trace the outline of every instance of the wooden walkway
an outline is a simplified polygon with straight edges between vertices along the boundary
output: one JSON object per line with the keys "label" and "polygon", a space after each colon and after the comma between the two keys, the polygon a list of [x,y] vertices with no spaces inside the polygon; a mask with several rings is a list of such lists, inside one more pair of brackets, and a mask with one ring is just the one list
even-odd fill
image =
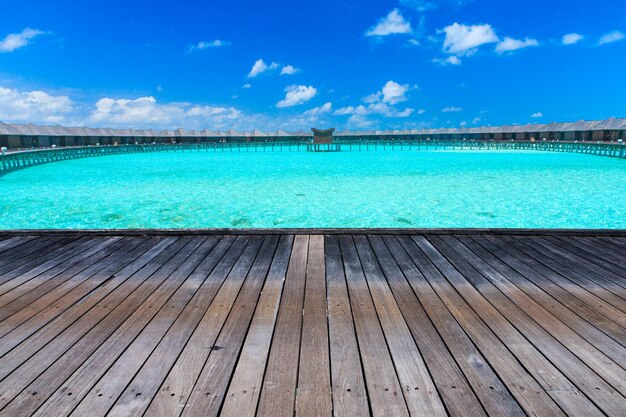
{"label": "wooden walkway", "polygon": [[269,416],[549,416],[626,416],[626,237],[523,236],[487,234],[445,235],[289,235],[105,236],[73,235],[0,236],[0,416]]}

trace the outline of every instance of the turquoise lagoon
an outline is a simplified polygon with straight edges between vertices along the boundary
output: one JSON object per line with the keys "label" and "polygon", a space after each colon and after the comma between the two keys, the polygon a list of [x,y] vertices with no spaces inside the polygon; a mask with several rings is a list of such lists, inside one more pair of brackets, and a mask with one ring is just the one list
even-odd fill
{"label": "turquoise lagoon", "polygon": [[414,151],[360,151],[329,153],[285,152],[184,152],[116,155],[59,162],[23,169],[0,176],[0,229],[199,228],[366,228],[601,228],[626,229],[626,160],[588,155],[529,151]]}

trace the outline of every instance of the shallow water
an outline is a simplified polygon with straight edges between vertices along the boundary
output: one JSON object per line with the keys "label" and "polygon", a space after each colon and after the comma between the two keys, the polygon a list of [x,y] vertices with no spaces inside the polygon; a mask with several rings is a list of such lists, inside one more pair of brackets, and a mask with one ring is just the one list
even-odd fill
{"label": "shallow water", "polygon": [[63,161],[20,170],[0,176],[0,229],[52,228],[201,228],[374,227],[603,228],[626,229],[626,160],[588,155],[529,151],[362,151],[330,153],[284,152],[202,152],[130,154]]}

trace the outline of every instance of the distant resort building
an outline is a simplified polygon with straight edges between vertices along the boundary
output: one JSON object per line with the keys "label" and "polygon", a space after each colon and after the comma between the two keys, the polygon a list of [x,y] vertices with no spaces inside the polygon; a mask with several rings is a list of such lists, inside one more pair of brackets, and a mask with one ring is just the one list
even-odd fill
{"label": "distant resort building", "polygon": [[[263,132],[256,130],[250,132],[201,130],[201,131],[179,129],[170,131],[74,127],[52,126],[25,124],[7,124],[0,122],[0,146],[10,149],[37,148],[72,146],[119,145],[128,144],[228,142],[312,142],[314,132],[286,132],[281,130],[273,132]],[[576,142],[616,142],[626,140],[626,118],[611,118],[606,120],[517,125],[494,127],[427,129],[371,131],[344,131],[334,132],[334,142],[351,141],[460,141],[464,140],[485,141],[553,141]]]}

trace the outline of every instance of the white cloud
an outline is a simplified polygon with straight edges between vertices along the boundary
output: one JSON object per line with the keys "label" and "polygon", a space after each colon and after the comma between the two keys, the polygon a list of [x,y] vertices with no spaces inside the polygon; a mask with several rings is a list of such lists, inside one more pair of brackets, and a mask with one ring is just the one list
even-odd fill
{"label": "white cloud", "polygon": [[598,43],[601,45],[607,44],[623,40],[626,36],[621,32],[616,30],[606,34],[601,37]]}
{"label": "white cloud", "polygon": [[378,115],[389,118],[405,118],[410,116],[415,110],[411,108],[406,108],[402,110],[397,109],[395,105],[407,100],[406,94],[409,90],[418,88],[418,85],[411,86],[408,84],[401,85],[398,83],[390,80],[385,84],[381,90],[377,92],[364,97],[362,101],[368,105],[346,106],[338,109],[333,113],[339,116],[346,115],[350,115],[349,121],[349,125],[360,127],[364,127],[369,125],[373,122],[367,119],[367,116],[374,115]]}
{"label": "white cloud", "polygon": [[473,124],[476,124],[480,122],[481,120],[481,118],[479,117],[475,117],[472,121]]}
{"label": "white cloud", "polygon": [[268,68],[267,64],[262,60],[264,59],[258,59],[253,65],[248,75],[248,78],[253,78],[260,74],[261,73],[266,72]]}
{"label": "white cloud", "polygon": [[455,23],[444,28],[445,38],[443,46],[443,51],[448,54],[461,56],[474,54],[481,45],[498,42],[499,39],[491,25],[488,24],[474,25],[469,26],[457,23]]}
{"label": "white cloud", "polygon": [[[277,70],[280,66],[280,64],[276,62],[271,62],[268,66],[263,59],[258,59],[254,64],[248,75],[248,78],[253,78],[257,76],[262,73]],[[291,68],[295,71],[294,73],[300,71],[290,66],[286,66]],[[281,74],[282,76],[282,71]]]}
{"label": "white cloud", "polygon": [[249,89],[253,86],[249,83],[245,83],[244,85],[243,83],[242,89]]}
{"label": "white cloud", "polygon": [[290,107],[302,104],[309,101],[318,94],[317,89],[312,86],[298,85],[293,85],[286,88],[285,91],[286,94],[284,99],[279,101],[275,106],[279,108]]}
{"label": "white cloud", "polygon": [[300,69],[296,68],[291,65],[284,65],[281,70],[280,75],[290,75],[295,74],[301,71]]}
{"label": "white cloud", "polygon": [[467,126],[467,122],[465,121],[461,121],[460,124],[461,127],[463,127]]}
{"label": "white cloud", "polygon": [[420,115],[425,114],[426,112],[426,110],[424,109],[419,109],[417,113]]}
{"label": "white cloud", "polygon": [[537,112],[533,114],[529,117],[535,118],[539,118],[543,117],[543,114],[541,112]]}
{"label": "white cloud", "polygon": [[175,103],[161,104],[153,97],[143,97],[135,99],[122,99],[102,98],[96,102],[95,108],[87,118],[88,122],[100,125],[131,127],[135,128],[146,127],[171,127],[183,125],[189,128],[209,126],[213,128],[221,128],[230,127],[241,115],[240,111],[232,107],[194,105],[187,103]]}
{"label": "white cloud", "polygon": [[407,41],[409,45],[414,46],[419,46],[420,44],[420,42],[416,39],[412,38]]}
{"label": "white cloud", "polygon": [[529,47],[538,46],[539,42],[535,39],[530,38],[526,38],[522,40],[515,39],[507,36],[501,41],[497,44],[496,48],[496,52],[500,54],[517,50]]}
{"label": "white cloud", "polygon": [[457,66],[462,64],[462,63],[461,59],[454,55],[452,55],[444,59],[442,58],[435,58],[431,61],[438,63],[444,66],[448,65],[452,65]]}
{"label": "white cloud", "polygon": [[459,112],[463,110],[463,108],[454,106],[450,106],[442,109],[441,111],[445,113],[454,112]]}
{"label": "white cloud", "polygon": [[332,108],[332,102],[328,102],[323,105],[318,107],[313,108],[304,112],[303,114],[309,116],[318,116],[322,114],[326,114],[331,112]]}
{"label": "white cloud", "polygon": [[278,68],[279,64],[275,62],[273,62],[269,65],[266,64],[263,59],[258,59],[253,65],[253,66],[248,75],[248,78],[253,78],[260,74],[269,70],[274,70]]}
{"label": "white cloud", "polygon": [[410,88],[408,84],[401,85],[393,81],[389,81],[383,86],[382,93],[383,97],[382,101],[389,104],[394,105],[400,102],[403,102],[407,100],[406,93]]}
{"label": "white cloud", "polygon": [[412,33],[412,29],[410,23],[405,19],[397,8],[391,11],[388,15],[380,19],[376,25],[371,28],[366,32],[366,36],[385,36],[395,34],[408,34]]}
{"label": "white cloud", "polygon": [[23,92],[13,89],[0,87],[0,120],[18,122],[35,122],[58,123],[64,121],[66,117],[73,109],[73,102],[68,96],[54,96],[42,91],[33,91]]}
{"label": "white cloud", "polygon": [[584,39],[584,36],[580,34],[576,33],[569,33],[571,34],[567,34],[562,37],[562,44],[565,45],[570,45],[575,44],[579,42]]}
{"label": "white cloud", "polygon": [[366,103],[375,103],[381,101],[387,104],[394,105],[398,103],[403,102],[407,100],[406,93],[412,88],[407,84],[401,85],[398,83],[390,80],[383,86],[382,90],[367,96],[362,100]]}
{"label": "white cloud", "polygon": [[25,28],[22,32],[8,35],[2,40],[0,42],[0,53],[5,52],[11,52],[15,50],[28,45],[31,40],[37,36],[41,35],[46,34],[46,32],[39,30],[29,28]]}
{"label": "white cloud", "polygon": [[202,41],[197,44],[188,46],[188,51],[190,52],[196,50],[202,50],[206,49],[217,48],[231,45],[231,43],[227,41],[216,39],[217,40],[209,41]]}

